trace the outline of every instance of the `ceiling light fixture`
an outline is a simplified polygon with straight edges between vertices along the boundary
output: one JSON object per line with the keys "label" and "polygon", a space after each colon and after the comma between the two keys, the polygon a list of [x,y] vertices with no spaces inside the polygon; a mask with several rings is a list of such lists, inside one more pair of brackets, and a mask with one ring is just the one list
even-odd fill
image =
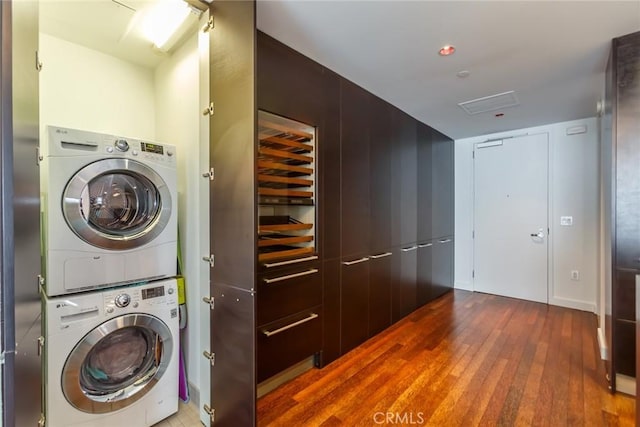
{"label": "ceiling light fixture", "polygon": [[455,48],[453,45],[444,45],[439,51],[439,55],[442,56],[448,56],[454,53],[456,49]]}
{"label": "ceiling light fixture", "polygon": [[165,0],[157,3],[153,8],[149,10],[143,20],[142,27],[143,34],[158,48],[162,49],[167,42],[171,37],[180,27],[189,15],[191,11],[190,6],[185,2],[181,0]]}
{"label": "ceiling light fixture", "polygon": [[470,71],[466,70],[462,70],[456,73],[457,78],[458,77],[461,78],[465,78],[469,76],[470,75]]}

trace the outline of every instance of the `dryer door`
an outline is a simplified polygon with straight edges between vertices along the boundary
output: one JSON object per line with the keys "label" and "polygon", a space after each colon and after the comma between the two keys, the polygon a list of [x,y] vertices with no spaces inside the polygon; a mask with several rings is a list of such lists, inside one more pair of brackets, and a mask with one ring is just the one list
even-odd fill
{"label": "dryer door", "polygon": [[68,357],[62,372],[62,387],[65,398],[77,409],[90,413],[106,413],[118,410],[130,405],[142,397],[153,388],[165,372],[172,357],[173,338],[167,325],[156,317],[144,314],[130,314],[109,320],[91,331],[77,344]]}
{"label": "dryer door", "polygon": [[63,211],[66,221],[75,234],[88,243],[99,248],[115,250],[133,249],[148,243],[161,233],[169,221],[171,214],[171,195],[165,182],[154,170],[139,162],[128,159],[118,158],[100,160],[84,167],[72,177],[64,191],[62,203]]}

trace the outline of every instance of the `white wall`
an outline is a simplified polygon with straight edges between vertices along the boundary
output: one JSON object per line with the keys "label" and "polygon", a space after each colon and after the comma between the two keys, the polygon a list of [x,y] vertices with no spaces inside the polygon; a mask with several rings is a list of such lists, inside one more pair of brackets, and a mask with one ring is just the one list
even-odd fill
{"label": "white wall", "polygon": [[155,90],[152,70],[144,67],[138,66],[91,49],[41,33],[39,51],[44,65],[40,73],[40,112],[41,134],[46,125],[53,125],[155,140]]}
{"label": "white wall", "polygon": [[[599,302],[599,223],[600,219],[599,196],[599,133],[597,120],[592,118],[569,122],[565,122],[501,133],[457,140],[455,158],[455,201],[456,205],[455,222],[456,245],[455,250],[455,287],[463,289],[473,290],[472,270],[473,266],[473,167],[472,152],[474,143],[501,137],[545,132],[549,134],[550,164],[549,188],[550,192],[549,279],[549,304],[596,312]],[[588,132],[575,135],[566,135],[567,128],[586,124]],[[560,226],[560,216],[573,216],[573,227]],[[580,281],[571,280],[570,270],[579,270]]]}
{"label": "white wall", "polygon": [[208,169],[208,155],[202,156],[200,148],[200,121],[209,119],[201,114],[200,89],[200,61],[198,49],[198,38],[195,34],[169,58],[160,65],[155,71],[157,137],[164,141],[177,145],[179,196],[179,226],[187,300],[188,324],[183,341],[188,378],[193,390],[200,392],[203,388],[208,389],[209,372],[201,372],[202,351],[201,334],[201,312],[206,307],[201,301],[200,294],[209,295],[208,264],[201,259],[207,252],[201,249],[208,246],[208,232],[203,230],[202,223],[208,223],[208,195],[209,180],[203,178],[202,173]]}

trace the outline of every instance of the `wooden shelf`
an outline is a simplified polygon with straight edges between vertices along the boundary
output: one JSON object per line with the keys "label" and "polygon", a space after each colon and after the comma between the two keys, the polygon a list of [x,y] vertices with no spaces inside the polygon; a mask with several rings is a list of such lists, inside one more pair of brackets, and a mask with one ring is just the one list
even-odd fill
{"label": "wooden shelf", "polygon": [[278,133],[282,133],[286,135],[289,135],[306,140],[313,140],[313,135],[309,133],[293,129],[287,127],[267,120],[262,117],[259,122],[259,127],[262,129],[267,129],[275,131]]}
{"label": "wooden shelf", "polygon": [[264,145],[276,145],[294,148],[307,152],[313,151],[313,146],[308,144],[284,138],[273,136],[269,136],[265,135],[264,137],[260,137],[260,142]]}
{"label": "wooden shelf", "polygon": [[292,186],[302,186],[309,187],[313,186],[313,180],[301,178],[283,176],[262,174],[258,174],[258,181],[266,183],[280,183]]}
{"label": "wooden shelf", "polygon": [[258,162],[258,168],[269,170],[277,170],[298,173],[306,175],[313,175],[313,168],[302,167],[298,166],[290,165],[282,163],[273,162],[259,159]]}
{"label": "wooden shelf", "polygon": [[261,237],[258,242],[258,247],[262,247],[280,245],[287,245],[299,243],[303,243],[313,241],[313,236],[284,236],[282,237]]}
{"label": "wooden shelf", "polygon": [[298,223],[300,224],[290,223],[292,224],[284,224],[264,225],[260,225],[258,228],[259,233],[263,233],[283,231],[310,230],[313,226],[313,224]]}
{"label": "wooden shelf", "polygon": [[270,252],[262,253],[258,254],[258,260],[261,262],[273,260],[280,258],[285,258],[296,257],[311,254],[315,252],[315,247],[303,247],[305,248],[286,249],[286,250]]}
{"label": "wooden shelf", "polygon": [[301,191],[285,189],[267,188],[261,187],[257,190],[259,195],[273,196],[292,197],[296,197],[309,198],[313,197],[313,192],[309,191]]}
{"label": "wooden shelf", "polygon": [[309,164],[313,162],[313,157],[297,154],[290,151],[281,150],[266,148],[259,148],[259,154],[270,157],[272,157],[295,160]]}

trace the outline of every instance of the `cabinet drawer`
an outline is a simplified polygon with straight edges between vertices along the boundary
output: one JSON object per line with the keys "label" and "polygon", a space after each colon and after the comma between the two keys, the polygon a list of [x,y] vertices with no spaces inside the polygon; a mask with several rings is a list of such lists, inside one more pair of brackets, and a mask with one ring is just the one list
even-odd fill
{"label": "cabinet drawer", "polygon": [[289,269],[259,276],[257,288],[257,325],[262,325],[318,305],[322,305],[322,287],[321,274],[318,263],[304,268]]}
{"label": "cabinet drawer", "polygon": [[318,306],[258,328],[257,333],[257,380],[261,382],[289,367],[321,351],[322,343],[322,328],[321,307]]}

